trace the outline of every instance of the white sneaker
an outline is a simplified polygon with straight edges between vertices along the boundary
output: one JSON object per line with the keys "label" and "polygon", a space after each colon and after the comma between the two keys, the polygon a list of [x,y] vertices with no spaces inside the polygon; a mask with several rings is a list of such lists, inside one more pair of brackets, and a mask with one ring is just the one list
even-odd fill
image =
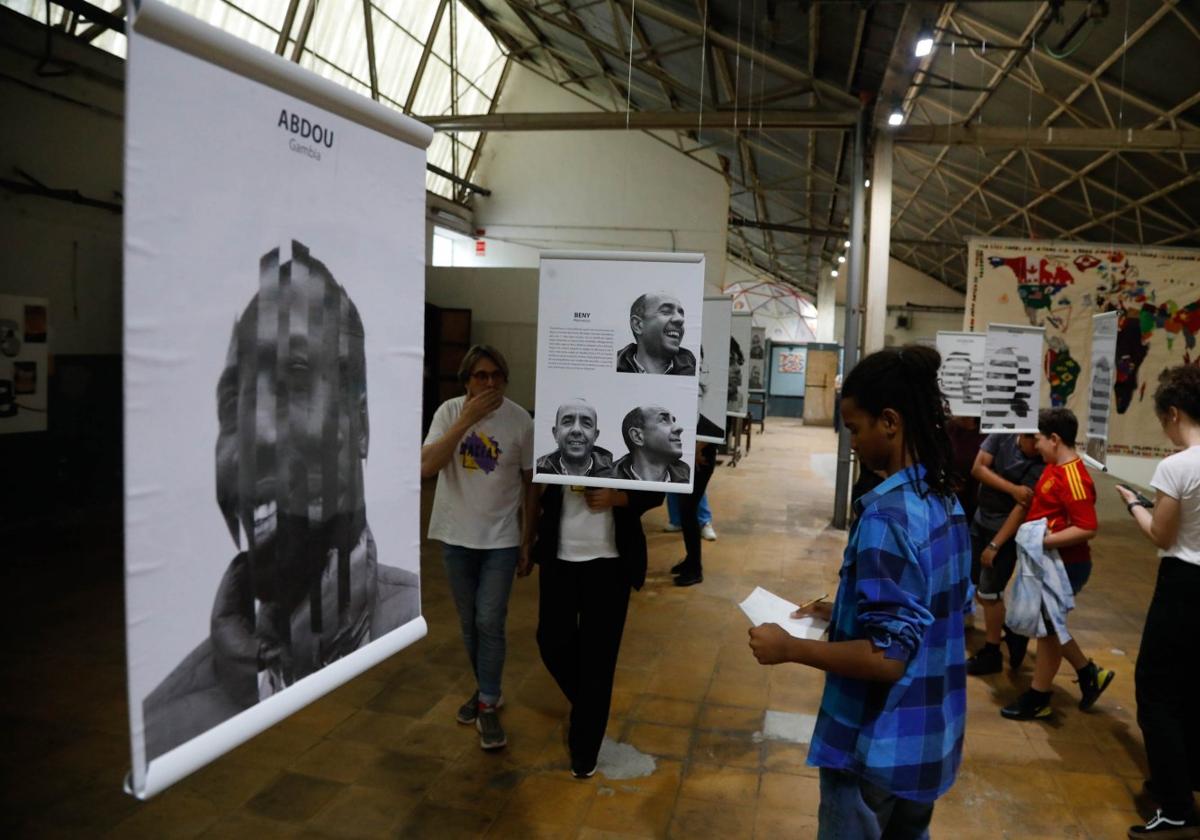
{"label": "white sneaker", "polygon": [[682,529],[680,525],[676,525],[672,523],[668,523],[667,525],[663,527],[662,531],[666,533],[673,533],[681,531]]}
{"label": "white sneaker", "polygon": [[716,541],[718,537],[710,521],[704,525],[701,530],[701,536],[704,540],[711,541]]}

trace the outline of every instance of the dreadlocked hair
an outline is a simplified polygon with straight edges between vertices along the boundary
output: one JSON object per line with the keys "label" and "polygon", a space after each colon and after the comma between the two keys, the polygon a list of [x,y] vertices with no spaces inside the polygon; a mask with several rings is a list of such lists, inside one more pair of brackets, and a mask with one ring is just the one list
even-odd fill
{"label": "dreadlocked hair", "polygon": [[845,377],[841,395],[843,399],[853,398],[857,406],[874,417],[879,417],[887,407],[897,412],[904,421],[904,446],[911,459],[925,468],[927,485],[935,495],[950,497],[962,486],[954,466],[953,453],[947,430],[949,407],[940,387],[938,375],[941,359],[937,350],[923,345],[908,345],[901,348],[889,348],[867,355]]}

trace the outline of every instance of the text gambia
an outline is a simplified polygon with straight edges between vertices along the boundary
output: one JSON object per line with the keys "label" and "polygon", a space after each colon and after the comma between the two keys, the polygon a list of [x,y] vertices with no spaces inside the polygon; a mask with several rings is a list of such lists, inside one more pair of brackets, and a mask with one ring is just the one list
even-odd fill
{"label": "text gambia", "polygon": [[[294,113],[290,113],[282,109],[277,122],[277,126],[291,133],[293,137],[289,139],[289,148],[294,152],[304,154],[318,161],[322,158],[319,147],[332,148],[334,137],[333,131],[298,115]],[[300,140],[311,141],[311,145],[300,142]]]}

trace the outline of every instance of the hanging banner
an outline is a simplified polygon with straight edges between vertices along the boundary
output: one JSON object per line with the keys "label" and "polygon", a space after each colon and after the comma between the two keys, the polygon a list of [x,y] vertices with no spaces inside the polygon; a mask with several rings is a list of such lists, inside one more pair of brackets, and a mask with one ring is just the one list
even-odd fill
{"label": "hanging banner", "polygon": [[431,132],[422,125],[153,0],[143,0],[130,33],[127,69],[124,258],[126,609],[132,754],[131,793],[147,798],[421,637],[419,531],[420,389],[423,345],[425,153]]}
{"label": "hanging banner", "polygon": [[[751,358],[752,348],[752,317],[750,313],[734,312],[731,319],[729,358],[729,377],[727,399],[727,412],[730,417],[743,418],[747,416],[748,393],[756,359]],[[761,352],[758,359],[760,383],[762,361]]]}
{"label": "hanging banner", "polygon": [[1088,392],[1089,396],[1087,419],[1087,455],[1103,465],[1107,460],[1107,445],[1117,351],[1119,313],[1109,312],[1095,315],[1092,319],[1091,360],[1091,376]]}
{"label": "hanging banner", "polygon": [[0,434],[24,432],[43,432],[47,430],[49,339],[48,313],[49,307],[47,298],[0,295]]}
{"label": "hanging banner", "polygon": [[724,443],[728,397],[734,370],[730,334],[730,321],[732,313],[732,299],[725,296],[705,296],[703,304],[703,317],[704,331],[702,336],[699,381],[700,400],[697,430],[697,440],[716,443]]}
{"label": "hanging banner", "polygon": [[748,385],[748,391],[765,391],[766,385],[766,328],[754,325],[751,329],[750,342],[750,373]]}
{"label": "hanging banner", "polygon": [[1090,347],[1094,314],[1117,312],[1117,336],[1107,437],[1107,455],[1163,458],[1175,451],[1165,437],[1145,431],[1158,428],[1151,395],[1161,369],[1200,360],[1196,348],[1200,327],[1200,249],[1129,246],[1120,244],[1008,239],[970,239],[969,248],[966,330],[983,330],[988,322],[1019,323],[1045,327],[1043,405],[1070,407],[1082,420],[1089,411]]}
{"label": "hanging banner", "polygon": [[952,416],[979,417],[982,412],[983,391],[986,345],[986,334],[944,331],[939,331],[936,336],[936,348],[941,356],[941,366],[939,372],[941,388],[948,402]]}
{"label": "hanging banner", "polygon": [[537,369],[535,407],[535,456],[560,455],[543,463],[562,463],[568,473],[535,468],[534,482],[581,486],[685,492],[691,492],[695,451],[703,311],[704,256],[700,254],[611,252],[543,252],[540,265]]}
{"label": "hanging banner", "polygon": [[1040,365],[1044,336],[1044,329],[1014,325],[992,324],[988,326],[985,347],[986,361],[985,366],[981,433],[1010,432],[1036,433],[1040,408],[1042,370]]}

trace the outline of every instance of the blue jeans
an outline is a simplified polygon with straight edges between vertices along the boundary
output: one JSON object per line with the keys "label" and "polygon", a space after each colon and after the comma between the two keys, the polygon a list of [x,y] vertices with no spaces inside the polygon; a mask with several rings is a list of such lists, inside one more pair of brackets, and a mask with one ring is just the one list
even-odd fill
{"label": "blue jeans", "polygon": [[508,602],[519,554],[518,547],[499,549],[473,549],[443,543],[443,559],[460,621],[462,637],[476,678],[481,702],[495,704],[500,696],[502,675],[506,651],[506,623]]}
{"label": "blue jeans", "polygon": [[933,803],[921,803],[900,798],[852,773],[821,767],[818,840],[928,840]]}
{"label": "blue jeans", "polygon": [[[680,507],[679,498],[680,494],[666,493],[669,520],[672,525],[676,526],[680,526]],[[712,522],[712,514],[707,499],[706,493],[702,496],[698,511],[698,521],[701,527]]]}

